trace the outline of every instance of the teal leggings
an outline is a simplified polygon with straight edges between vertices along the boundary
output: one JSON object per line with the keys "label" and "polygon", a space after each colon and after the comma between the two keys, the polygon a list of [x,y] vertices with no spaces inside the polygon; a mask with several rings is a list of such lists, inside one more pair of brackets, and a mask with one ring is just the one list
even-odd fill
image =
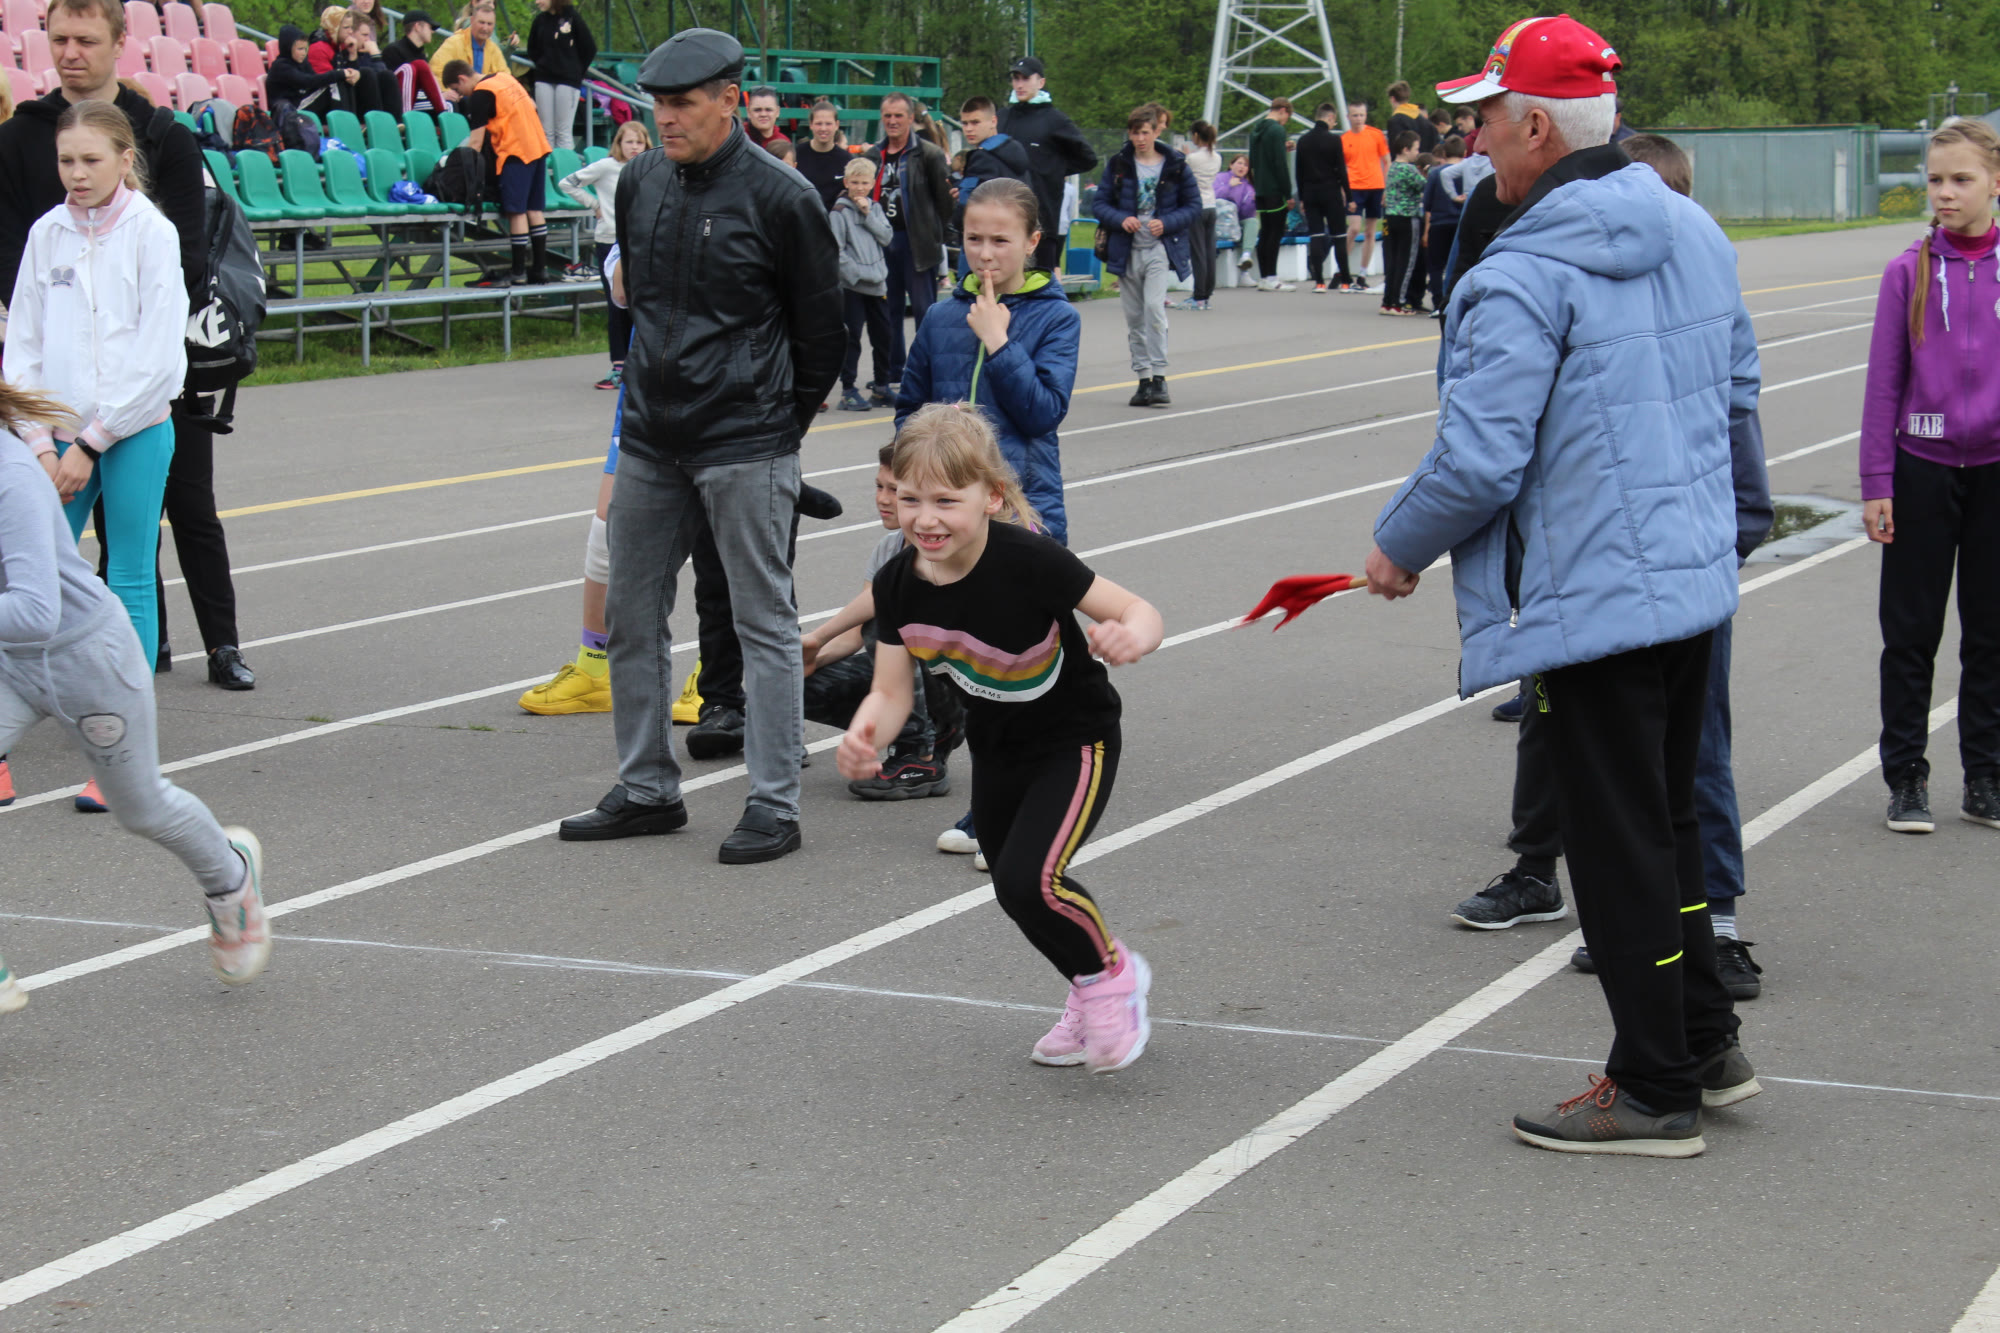
{"label": "teal leggings", "polygon": [[[74,536],[80,538],[101,492],[104,504],[105,532],[99,535],[109,552],[105,581],[124,607],[143,648],[145,662],[152,665],[158,653],[159,627],[156,560],[167,473],[175,445],[172,421],[164,421],[123,439],[102,455],[90,480],[64,507]],[[58,448],[65,454],[72,445],[63,442]]]}

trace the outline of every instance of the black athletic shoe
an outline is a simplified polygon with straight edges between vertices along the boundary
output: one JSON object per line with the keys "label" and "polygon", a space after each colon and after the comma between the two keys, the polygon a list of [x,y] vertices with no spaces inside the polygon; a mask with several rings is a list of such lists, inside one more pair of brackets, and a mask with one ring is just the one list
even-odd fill
{"label": "black athletic shoe", "polygon": [[802,839],[798,821],[785,819],[763,807],[749,806],[736,827],[719,848],[718,859],[722,864],[752,864],[774,860],[800,848]]}
{"label": "black athletic shoe", "polygon": [[1734,1105],[1757,1095],[1762,1091],[1750,1062],[1737,1041],[1733,1039],[1702,1064],[1698,1074],[1702,1089],[1703,1108],[1715,1109]]}
{"label": "black athletic shoe", "polygon": [[1751,957],[1748,950],[1755,945],[1751,942],[1719,936],[1715,940],[1718,976],[1736,1000],[1756,999],[1762,993],[1759,978],[1763,970]]}
{"label": "black athletic shoe", "polygon": [[1634,1101],[1609,1078],[1591,1074],[1589,1091],[1556,1105],[1552,1113],[1516,1115],[1512,1130],[1523,1142],[1552,1151],[1682,1158],[1700,1155],[1706,1148],[1701,1136],[1699,1109],[1661,1115]]}
{"label": "black athletic shoe", "polygon": [[871,801],[892,801],[945,796],[951,791],[951,781],[945,764],[935,759],[896,755],[892,753],[877,777],[851,781],[847,789],[859,799]]}
{"label": "black athletic shoe", "polygon": [[795,503],[795,510],[804,517],[825,521],[840,517],[844,511],[841,501],[829,492],[809,484],[802,483],[798,499]]}
{"label": "black athletic shoe", "polygon": [[1888,829],[1899,832],[1928,834],[1934,831],[1935,823],[1928,803],[1927,780],[1923,777],[1913,773],[1892,784],[1886,820]]}
{"label": "black athletic shoe", "polygon": [[1554,880],[1543,880],[1523,873],[1516,867],[1496,877],[1479,893],[1459,904],[1450,915],[1452,920],[1467,927],[1483,930],[1500,930],[1524,923],[1560,920],[1569,913],[1559,886]]}
{"label": "black athletic shoe", "polygon": [[1171,404],[1171,400],[1164,375],[1151,376],[1152,396],[1150,406],[1163,407]]}
{"label": "black athletic shoe", "polygon": [[223,689],[233,691],[247,691],[255,688],[256,676],[247,666],[239,649],[233,645],[226,645],[216,649],[208,655],[207,669],[209,681]]}
{"label": "black athletic shoe", "polygon": [[567,841],[610,840],[634,836],[669,833],[684,827],[689,820],[684,805],[679,801],[663,805],[641,803],[631,799],[623,784],[618,784],[604,797],[593,811],[561,821],[558,832],[559,839]]}
{"label": "black athletic shoe", "polygon": [[172,673],[172,650],[169,642],[161,640],[156,657],[155,670],[156,675]]}
{"label": "black athletic shoe", "polygon": [[704,760],[719,758],[741,753],[744,747],[745,717],[742,711],[715,704],[706,704],[701,709],[699,722],[687,735],[687,749],[691,758]]}
{"label": "black athletic shoe", "polygon": [[1149,407],[1155,404],[1156,382],[1150,378],[1141,378],[1138,382],[1136,391],[1128,402],[1128,406],[1139,407]]}
{"label": "black athletic shoe", "polygon": [[1991,776],[1967,779],[1961,810],[1962,819],[2000,830],[2000,781]]}
{"label": "black athletic shoe", "polygon": [[1586,946],[1579,946],[1573,953],[1570,960],[1571,966],[1577,971],[1589,974],[1593,974],[1597,971]]}
{"label": "black athletic shoe", "polygon": [[1525,693],[1517,693],[1514,697],[1494,706],[1490,713],[1494,720],[1511,723],[1519,723],[1525,711],[1527,702]]}

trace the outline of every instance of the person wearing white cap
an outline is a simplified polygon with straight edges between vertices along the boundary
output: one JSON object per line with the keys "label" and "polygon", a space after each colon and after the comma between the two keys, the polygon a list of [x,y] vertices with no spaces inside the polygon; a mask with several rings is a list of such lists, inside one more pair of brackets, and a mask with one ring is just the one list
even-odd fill
{"label": "person wearing white cap", "polygon": [[1707,214],[1611,145],[1617,54],[1596,32],[1562,15],[1525,20],[1505,30],[1480,74],[1438,86],[1447,103],[1478,104],[1507,222],[1461,279],[1448,309],[1437,438],[1427,457],[1379,515],[1367,571],[1370,590],[1393,600],[1416,591],[1420,572],[1450,550],[1462,644],[1460,690],[1467,695],[1527,676],[1538,679],[1533,701],[1551,738],[1559,820],[1584,936],[1610,1008],[1616,1035],[1602,1076],[1582,1095],[1512,1121],[1517,1137],[1553,1151],[1683,1157],[1704,1152],[1703,1109],[1732,1105],[1761,1091],[1740,1044],[1731,995],[1718,976],[1693,795],[1713,632],[1737,607],[1736,521],[1730,436],[1748,429],[1760,387],[1756,345],[1729,243]]}

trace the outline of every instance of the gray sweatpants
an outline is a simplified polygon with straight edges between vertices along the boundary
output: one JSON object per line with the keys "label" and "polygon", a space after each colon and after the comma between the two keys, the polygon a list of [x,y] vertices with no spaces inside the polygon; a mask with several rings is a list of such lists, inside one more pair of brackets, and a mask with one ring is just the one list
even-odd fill
{"label": "gray sweatpants", "polygon": [[534,95],[538,116],[554,148],[573,149],[574,124],[581,91],[574,87],[537,81],[534,87]]}
{"label": "gray sweatpants", "polygon": [[45,717],[56,718],[76,750],[85,757],[114,818],[128,831],[155,842],[181,859],[210,896],[233,892],[243,881],[244,863],[205,804],[159,773],[153,670],[121,604],[109,596],[87,621],[44,645],[0,647],[0,755],[9,751],[26,731]]}
{"label": "gray sweatpants", "polygon": [[671,708],[680,688],[672,665],[669,620],[676,600],[677,578],[705,521],[712,527],[728,583],[735,628],[743,651],[746,725],[745,752],[750,781],[747,804],[760,805],[787,820],[799,817],[803,663],[788,547],[801,478],[798,453],[754,462],[694,467],[654,462],[628,449],[621,451],[608,520],[610,577],[606,609],[615,734],[622,782],[633,799],[653,805],[679,800],[681,770],[673,754]]}
{"label": "gray sweatpants", "polygon": [[1163,244],[1140,245],[1135,240],[1119,282],[1121,303],[1127,327],[1132,370],[1141,377],[1164,374],[1167,368],[1168,318],[1165,305],[1169,280],[1174,275]]}

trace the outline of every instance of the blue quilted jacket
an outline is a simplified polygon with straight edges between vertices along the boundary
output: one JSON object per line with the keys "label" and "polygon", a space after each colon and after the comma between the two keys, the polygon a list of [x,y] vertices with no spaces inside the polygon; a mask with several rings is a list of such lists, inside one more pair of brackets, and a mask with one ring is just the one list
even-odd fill
{"label": "blue quilted jacket", "polygon": [[[1758,354],[1728,241],[1700,207],[1667,189],[1650,167],[1627,165],[1594,178],[1570,178],[1535,198],[1462,278],[1449,307],[1437,436],[1430,452],[1377,518],[1376,543],[1399,567],[1420,571],[1450,550],[1463,649],[1459,686],[1463,695],[1530,674],[1688,637],[1717,626],[1737,605],[1736,515],[1729,436],[1754,414],[1759,384]],[[1597,150],[1585,150],[1552,169],[1589,172]]]}

